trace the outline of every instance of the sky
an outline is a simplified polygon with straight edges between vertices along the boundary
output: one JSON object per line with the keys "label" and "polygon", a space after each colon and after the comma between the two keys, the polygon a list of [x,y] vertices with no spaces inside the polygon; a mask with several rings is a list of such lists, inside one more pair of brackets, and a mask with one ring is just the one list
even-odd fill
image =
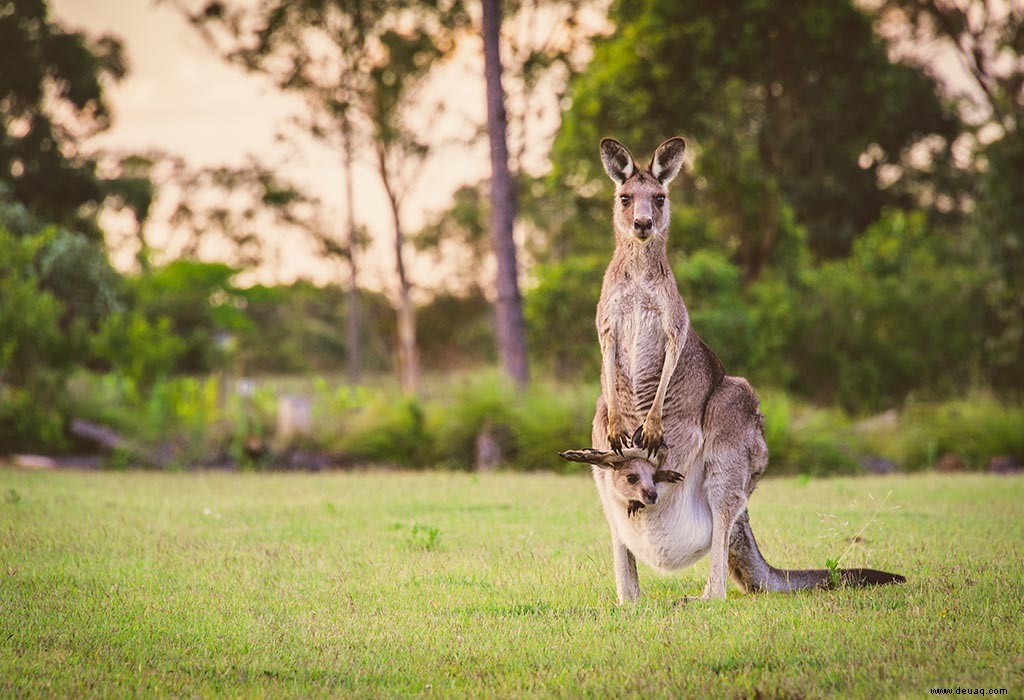
{"label": "sky", "polygon": [[[156,148],[184,157],[192,166],[241,165],[250,153],[268,165],[280,165],[280,172],[323,200],[327,221],[344,221],[342,168],[338,153],[308,140],[299,140],[296,145],[283,145],[274,139],[292,116],[305,108],[300,98],[280,93],[261,77],[250,75],[221,61],[171,5],[147,0],[50,0],[51,14],[70,28],[85,30],[92,35],[111,32],[123,41],[130,69],[127,79],[108,87],[108,101],[115,115],[112,128],[89,141],[85,146],[130,153]],[[417,230],[427,218],[450,202],[450,195],[460,185],[489,176],[490,167],[485,147],[452,150],[427,165],[404,210],[409,231]],[[372,234],[370,248],[362,257],[359,284],[375,290],[390,291],[394,266],[391,217],[385,197],[372,168],[358,162],[354,186],[358,216]],[[318,283],[347,282],[347,275],[337,263],[318,256],[312,243],[277,240],[278,250],[271,264],[249,276],[249,281],[286,282],[302,276]],[[473,64],[480,50],[470,45],[444,78],[445,89],[462,121],[484,121],[484,80]],[[130,244],[119,245],[118,220],[113,216],[107,224],[114,263],[121,269],[131,269],[136,249]],[[146,235],[158,249],[169,233],[157,209]],[[433,272],[426,265],[413,265],[413,274],[428,278]]]}

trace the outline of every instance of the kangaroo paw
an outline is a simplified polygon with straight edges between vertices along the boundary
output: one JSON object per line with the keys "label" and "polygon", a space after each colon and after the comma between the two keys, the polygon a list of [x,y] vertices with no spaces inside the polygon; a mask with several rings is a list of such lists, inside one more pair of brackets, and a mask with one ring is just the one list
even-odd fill
{"label": "kangaroo paw", "polygon": [[614,427],[609,424],[608,437],[611,448],[615,453],[621,456],[623,448],[630,446],[630,439],[628,433],[620,429],[612,428]]}
{"label": "kangaroo paw", "polygon": [[636,429],[632,437],[632,442],[634,446],[641,448],[646,448],[648,457],[654,457],[662,447],[666,447],[663,433],[660,428],[656,430],[649,428],[648,424],[644,423]]}

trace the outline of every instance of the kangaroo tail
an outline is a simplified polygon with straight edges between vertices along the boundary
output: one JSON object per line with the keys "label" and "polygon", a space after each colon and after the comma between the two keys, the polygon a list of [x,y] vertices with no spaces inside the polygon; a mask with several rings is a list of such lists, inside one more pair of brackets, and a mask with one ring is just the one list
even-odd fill
{"label": "kangaroo tail", "polygon": [[[774,568],[766,562],[759,550],[750,526],[748,513],[744,511],[734,525],[730,539],[728,564],[731,577],[747,592],[788,592],[817,588],[826,589],[834,587],[833,577],[828,569],[799,570],[787,570]],[[905,576],[871,569],[838,569],[839,585],[860,587],[874,585],[905,583]]]}

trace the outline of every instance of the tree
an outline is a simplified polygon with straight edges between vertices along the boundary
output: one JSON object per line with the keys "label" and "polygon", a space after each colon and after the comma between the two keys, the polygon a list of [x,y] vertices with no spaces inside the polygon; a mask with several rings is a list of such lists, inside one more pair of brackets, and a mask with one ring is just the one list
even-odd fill
{"label": "tree", "polygon": [[106,193],[95,173],[95,162],[81,153],[79,141],[109,127],[111,117],[103,95],[105,82],[122,78],[127,69],[120,42],[110,35],[92,38],[81,32],[69,31],[49,16],[46,0],[5,0],[0,11],[0,181],[15,200],[21,202],[41,221],[59,223],[87,234],[95,240],[102,238],[93,218]]}
{"label": "tree", "polygon": [[506,137],[507,123],[501,78],[500,39],[501,13],[498,0],[482,0],[482,27],[484,47],[487,100],[487,123],[492,171],[491,184],[491,229],[497,266],[496,337],[503,370],[522,388],[529,381],[521,296],[519,292],[516,248],[513,232],[515,216],[515,190],[509,167],[509,156]]}
{"label": "tree", "polygon": [[[641,148],[653,148],[659,138],[682,131],[699,151],[690,195],[715,218],[721,241],[743,267],[746,282],[758,278],[779,242],[786,204],[793,206],[798,222],[808,228],[810,247],[821,257],[839,257],[887,205],[906,203],[909,197],[901,185],[910,166],[902,157],[911,147],[931,145],[937,159],[945,154],[955,133],[955,121],[943,108],[934,82],[915,68],[889,61],[884,43],[873,34],[871,17],[846,0],[782,4],[731,0],[711,4],[671,0],[619,0],[611,11],[620,31],[597,44],[594,60],[572,89],[572,104],[555,145],[556,174],[564,187],[570,175],[589,184],[601,179],[595,151],[599,137],[611,133]],[[583,183],[568,184],[577,192]]]}
{"label": "tree", "polygon": [[[541,183],[535,171],[542,168],[557,129],[557,118],[570,77],[584,67],[590,37],[599,25],[596,15],[602,11],[595,5],[584,7],[582,0],[526,0],[498,3],[501,13],[490,7],[487,14],[485,52],[485,81],[488,91],[488,119],[483,129],[490,140],[500,142],[492,152],[505,153],[491,180],[463,186],[454,195],[452,205],[416,234],[417,246],[443,258],[454,271],[446,277],[445,293],[461,297],[469,304],[491,287],[491,270],[498,269],[493,287],[497,292],[494,317],[495,330],[509,327],[506,316],[522,317],[513,300],[519,293],[516,271],[522,263],[522,253],[506,230],[513,223],[532,241],[532,227],[547,225],[554,213],[545,207],[546,198],[538,194]],[[498,261],[501,252],[515,255],[515,260]],[[494,124],[504,114],[505,129]],[[525,376],[527,362],[516,362]],[[505,353],[501,353],[507,372],[511,375]]]}
{"label": "tree", "polygon": [[346,211],[342,237],[336,241],[325,232],[320,241],[323,253],[345,260],[349,274],[347,317],[348,376],[352,383],[358,382],[361,374],[361,331],[358,282],[356,209],[352,186],[356,145],[356,100],[366,89],[365,81],[371,65],[367,51],[367,29],[379,22],[386,5],[379,2],[361,2],[350,8],[341,3],[297,2],[271,2],[255,7],[245,3],[228,3],[215,0],[200,5],[186,0],[173,0],[212,47],[228,62],[268,76],[279,89],[301,95],[309,107],[309,112],[294,121],[300,129],[339,151],[344,183],[343,199]]}
{"label": "tree", "polygon": [[[429,128],[409,123],[408,114],[430,69],[454,47],[454,33],[468,21],[462,6],[457,0],[443,3],[365,1],[354,4],[313,0],[294,2],[278,0],[254,7],[246,3],[209,2],[196,11],[184,0],[178,3],[226,60],[269,75],[280,88],[300,92],[314,109],[303,125],[312,135],[332,141],[341,148],[349,183],[354,152],[368,151],[387,196],[393,220],[396,262],[399,374],[406,391],[414,391],[418,380],[414,310],[404,256],[405,238],[401,206],[413,179],[431,148],[422,136]],[[347,252],[355,285],[354,206],[350,206]],[[350,310],[349,319],[359,318]]]}
{"label": "tree", "polygon": [[994,387],[1019,392],[1024,391],[1024,365],[1019,361],[1024,354],[1024,297],[1019,291],[1024,272],[1024,57],[1024,4],[1018,1],[961,3],[949,0],[885,0],[880,11],[892,42],[925,68],[936,46],[950,49],[958,57],[966,81],[947,81],[946,89],[958,105],[963,124],[961,156],[962,170],[957,197],[946,197],[962,215],[961,232],[980,251],[990,275],[983,302],[987,328],[983,365]]}
{"label": "tree", "polygon": [[45,242],[46,234],[15,236],[0,225],[0,320],[0,443],[6,451],[34,448],[41,444],[57,447],[63,438],[65,387],[79,343],[77,334],[63,326],[67,311],[58,299],[40,285],[34,259]]}

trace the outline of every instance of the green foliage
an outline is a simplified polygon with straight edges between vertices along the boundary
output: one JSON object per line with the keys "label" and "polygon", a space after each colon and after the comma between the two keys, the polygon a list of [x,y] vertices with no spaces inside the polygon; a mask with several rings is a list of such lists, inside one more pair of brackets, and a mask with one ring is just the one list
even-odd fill
{"label": "green foliage", "polygon": [[594,255],[570,257],[560,261],[540,264],[533,270],[537,280],[524,297],[524,315],[527,326],[528,347],[532,354],[531,363],[554,372],[557,377],[594,377],[600,373],[600,354],[594,326],[595,312],[607,259]]}
{"label": "green foliage", "polygon": [[983,291],[984,325],[984,367],[993,387],[1005,393],[1024,397],[1024,296],[1021,292],[1021,281],[1024,277],[1024,162],[1024,133],[1017,131],[990,145],[983,151],[986,167],[979,183],[979,202],[972,223],[976,229],[970,243],[980,249],[988,275]]}
{"label": "green foliage", "polygon": [[225,360],[222,348],[218,346],[219,334],[247,330],[251,323],[244,311],[245,299],[241,291],[231,281],[238,271],[222,263],[207,263],[188,260],[179,260],[132,279],[131,284],[137,309],[153,324],[160,324],[166,318],[174,335],[184,344],[175,370],[181,372],[199,372],[221,367]]}
{"label": "green foliage", "polygon": [[841,577],[839,567],[839,560],[835,558],[827,558],[825,564],[829,577],[829,583],[832,588],[839,588],[841,581]]}
{"label": "green foliage", "polygon": [[779,392],[762,392],[761,411],[765,417],[764,432],[770,455],[768,473],[772,475],[785,474],[804,474],[816,476],[860,473],[862,468],[852,447],[848,419],[839,412],[812,408],[796,404],[789,396]]}
{"label": "green foliage", "polygon": [[507,378],[494,372],[468,374],[450,383],[444,397],[432,402],[428,415],[430,432],[436,441],[435,457],[441,465],[459,469],[471,469],[475,464],[476,441],[481,432],[487,430],[507,454],[512,444],[511,430],[514,419],[514,405],[517,395],[515,388]]}
{"label": "green foliage", "polygon": [[740,270],[722,253],[709,250],[700,250],[690,256],[679,258],[674,262],[673,271],[681,293],[687,304],[691,323],[701,337],[719,356],[730,372],[744,374],[755,367],[757,342],[750,305],[744,302]]}
{"label": "green foliage", "polygon": [[86,324],[93,331],[107,315],[123,308],[124,280],[112,267],[106,252],[102,246],[82,235],[53,227],[49,227],[42,232],[44,240],[35,259],[40,286],[53,294],[65,307],[65,324],[75,319]]}
{"label": "green foliage", "polygon": [[417,523],[413,523],[409,530],[408,543],[411,548],[426,551],[433,551],[439,546],[441,532],[439,528],[427,525]]}
{"label": "green foliage", "polygon": [[19,450],[43,444],[58,450],[64,445],[63,435],[65,402],[63,392],[77,342],[79,327],[65,328],[66,309],[53,294],[41,288],[35,260],[49,238],[45,235],[17,238],[0,228],[0,318],[0,443],[4,450]]}
{"label": "green foliage", "polygon": [[51,226],[35,234],[15,236],[0,227],[0,345],[0,444],[5,451],[46,448],[58,452],[67,446],[64,432],[69,408],[66,387],[67,378],[75,366],[94,358],[90,350],[92,329],[107,323],[107,314],[120,303],[121,279],[111,268],[104,252],[92,242],[81,236]]}
{"label": "green foliage", "polygon": [[143,389],[150,387],[160,378],[167,377],[176,365],[185,347],[184,342],[174,335],[168,318],[162,317],[154,323],[137,311],[113,313],[103,321],[93,341],[94,353],[108,363],[111,369],[136,387]]}
{"label": "green foliage", "polygon": [[[243,300],[244,312],[249,322],[238,332],[238,354],[245,371],[252,374],[282,374],[335,372],[344,368],[348,350],[345,334],[348,313],[347,300],[348,290],[335,285],[321,287],[301,281],[293,284],[270,287],[259,285],[235,291]],[[363,369],[372,373],[387,371],[391,366],[391,338],[394,326],[394,311],[389,301],[382,295],[360,290],[359,297],[362,323]]]}
{"label": "green foliage", "polygon": [[[721,236],[734,238],[746,278],[756,277],[772,251],[788,204],[807,228],[812,249],[823,255],[843,254],[857,234],[878,217],[884,206],[900,202],[901,187],[880,188],[876,177],[879,166],[899,160],[904,149],[930,133],[951,141],[955,124],[938,99],[935,82],[920,71],[889,61],[885,45],[872,33],[870,16],[846,0],[792,6],[739,0],[711,4],[670,0],[621,0],[609,10],[618,30],[596,44],[593,60],[571,89],[572,107],[565,113],[553,154],[557,186],[575,188],[604,179],[595,151],[599,138],[610,134],[637,148],[637,158],[653,151],[658,140],[683,129],[697,151],[694,197],[716,221]],[[871,146],[877,157],[865,164],[859,157]]]}
{"label": "green foliage", "polygon": [[864,432],[860,437],[864,450],[885,456],[909,471],[934,467],[937,459],[945,455],[954,455],[963,459],[969,469],[984,470],[993,457],[1001,456],[1024,461],[1024,406],[1004,403],[988,395],[981,394],[940,404],[912,403],[900,414],[898,422],[879,425]]}
{"label": "green foliage", "polygon": [[434,444],[427,432],[424,408],[415,397],[375,396],[348,417],[341,427],[343,433],[338,442],[339,449],[352,458],[380,464],[389,464],[416,468],[429,466],[433,455]]}
{"label": "green foliage", "polygon": [[34,262],[37,252],[44,244],[44,237],[17,239],[0,228],[0,296],[4,300],[0,307],[0,376],[4,382],[24,385],[38,368],[49,366],[65,367],[68,363],[66,338],[61,329],[64,307],[51,293],[41,289]]}
{"label": "green foliage", "polygon": [[110,427],[138,446],[158,454],[171,465],[182,467],[229,457],[244,467],[249,464],[242,447],[248,437],[270,438],[276,417],[277,395],[268,386],[256,386],[252,396],[242,396],[225,386],[219,377],[185,377],[159,378],[152,385],[142,387],[123,374],[96,375],[80,374],[72,379],[69,400],[76,416]]}
{"label": "green foliage", "polygon": [[561,460],[556,454],[570,446],[590,446],[595,402],[600,391],[599,387],[589,384],[568,385],[535,383],[516,405],[511,430],[514,446],[508,461],[509,465],[521,470],[543,469],[571,473],[579,472],[579,465]]}
{"label": "green foliage", "polygon": [[949,257],[941,239],[929,235],[923,215],[890,212],[857,241],[849,259],[828,263],[808,274],[801,295],[802,323],[789,349],[799,373],[793,375],[795,389],[822,402],[835,400],[848,409],[863,411],[895,406],[912,391],[929,398],[962,391],[970,384],[982,342],[978,319],[979,273],[969,265]]}
{"label": "green foliage", "polygon": [[416,315],[418,347],[422,364],[427,369],[453,371],[475,366],[491,364],[495,359],[494,321],[493,306],[477,287],[466,294],[440,294],[418,309]]}
{"label": "green foliage", "polygon": [[4,116],[0,123],[0,181],[13,197],[44,221],[71,225],[96,239],[101,236],[95,224],[82,209],[83,205],[98,206],[105,195],[95,171],[95,162],[81,154],[76,142],[79,138],[105,129],[111,123],[103,88],[109,79],[120,79],[127,72],[119,40],[108,35],[93,39],[82,32],[70,31],[50,16],[46,0],[7,0],[0,15],[0,98]]}

